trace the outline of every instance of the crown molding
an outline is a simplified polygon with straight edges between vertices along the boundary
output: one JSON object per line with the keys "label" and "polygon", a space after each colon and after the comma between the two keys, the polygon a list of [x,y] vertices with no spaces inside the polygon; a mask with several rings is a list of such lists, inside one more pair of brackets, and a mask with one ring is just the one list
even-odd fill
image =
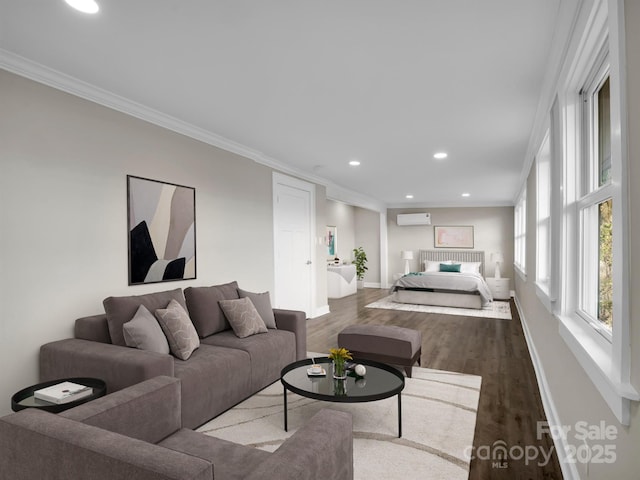
{"label": "crown molding", "polygon": [[213,146],[249,159],[280,172],[326,187],[328,191],[336,192],[336,198],[355,205],[379,211],[384,211],[385,205],[376,200],[336,185],[325,178],[310,174],[270,157],[259,151],[161,112],[98,87],[56,70],[37,63],[4,49],[0,49],[0,68],[15,74],[92,102],[112,109]]}
{"label": "crown molding", "polygon": [[264,157],[262,153],[161,112],[85,82],[61,72],[42,65],[15,54],[6,50],[0,49],[0,67],[8,71],[56,89],[126,114],[228,151],[257,161]]}
{"label": "crown molding", "polygon": [[543,127],[548,123],[549,113],[555,98],[561,78],[562,71],[566,63],[572,39],[575,33],[580,13],[584,5],[583,0],[560,1],[555,31],[550,46],[550,53],[539,99],[520,177],[518,192],[513,200],[515,204],[519,195],[526,183],[532,165],[545,132]]}

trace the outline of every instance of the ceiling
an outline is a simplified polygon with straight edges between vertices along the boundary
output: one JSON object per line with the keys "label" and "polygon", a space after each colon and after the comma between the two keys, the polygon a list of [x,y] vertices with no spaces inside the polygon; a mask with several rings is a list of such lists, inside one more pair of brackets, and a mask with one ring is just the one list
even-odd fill
{"label": "ceiling", "polygon": [[[98,0],[101,11],[92,16],[73,11],[63,0],[0,0],[0,53],[57,71],[122,99],[156,111],[245,149],[254,157],[389,206],[511,205],[519,189],[561,0],[186,0]],[[447,160],[435,160],[432,155],[440,150],[449,153]],[[350,159],[362,162],[357,168],[348,165]]]}

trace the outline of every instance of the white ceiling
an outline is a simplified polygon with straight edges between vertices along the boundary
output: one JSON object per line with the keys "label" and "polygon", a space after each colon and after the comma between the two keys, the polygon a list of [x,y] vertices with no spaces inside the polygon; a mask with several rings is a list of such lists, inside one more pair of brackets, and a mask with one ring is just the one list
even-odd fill
{"label": "white ceiling", "polygon": [[[517,193],[552,43],[560,0],[99,0],[101,11],[93,17],[71,10],[63,0],[0,0],[0,54],[19,56],[232,141],[292,169],[390,206],[509,205]],[[450,153],[445,162],[432,159],[437,150]],[[362,161],[358,168],[347,165],[351,159]]]}

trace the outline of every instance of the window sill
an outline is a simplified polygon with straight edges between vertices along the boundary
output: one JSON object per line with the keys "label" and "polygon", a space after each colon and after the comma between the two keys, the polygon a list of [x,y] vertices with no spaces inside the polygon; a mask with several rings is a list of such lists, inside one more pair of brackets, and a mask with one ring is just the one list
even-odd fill
{"label": "window sill", "polygon": [[527,276],[525,271],[518,267],[519,266],[514,265],[514,270],[518,277],[524,282],[528,281],[527,280]]}
{"label": "window sill", "polygon": [[628,426],[630,422],[630,401],[640,401],[640,395],[629,381],[621,378],[614,361],[612,344],[599,334],[582,319],[564,316],[558,317],[560,334],[567,345],[609,406],[620,423]]}
{"label": "window sill", "polygon": [[537,296],[541,303],[542,303],[549,313],[553,313],[553,306],[554,300],[552,300],[549,294],[548,286],[537,282],[535,284],[535,291]]}

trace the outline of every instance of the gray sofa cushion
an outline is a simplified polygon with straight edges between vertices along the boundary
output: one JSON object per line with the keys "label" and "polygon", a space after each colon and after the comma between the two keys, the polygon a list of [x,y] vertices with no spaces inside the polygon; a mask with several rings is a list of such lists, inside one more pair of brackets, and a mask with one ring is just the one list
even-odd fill
{"label": "gray sofa cushion", "polygon": [[248,297],[253,303],[260,316],[264,322],[267,328],[273,329],[277,328],[273,310],[270,299],[270,295],[268,291],[263,293],[252,293],[238,288],[238,293],[241,299],[242,298]]}
{"label": "gray sofa cushion", "polygon": [[155,314],[166,337],[172,354],[182,360],[186,360],[190,357],[194,350],[198,348],[200,343],[197,333],[185,309],[179,303],[172,299],[166,309],[156,309]]}
{"label": "gray sofa cushion", "polygon": [[144,305],[140,305],[133,319],[123,325],[123,333],[127,346],[144,350],[165,354],[169,354],[170,350],[167,338],[163,332],[156,318]]}
{"label": "gray sofa cushion", "polygon": [[134,317],[140,305],[144,305],[151,313],[160,308],[166,308],[169,303],[172,299],[177,301],[180,305],[186,309],[186,304],[182,290],[178,288],[174,290],[159,292],[136,296],[108,297],[103,302],[107,318],[108,325],[112,343],[116,345],[127,346],[123,334],[123,325]]}
{"label": "gray sofa cushion", "polygon": [[267,328],[250,298],[241,298],[240,299],[224,300],[218,301],[235,334],[240,338],[245,338],[252,335],[262,333],[267,333]]}
{"label": "gray sofa cushion", "polygon": [[[174,358],[174,368],[175,376],[181,380],[182,408],[182,422],[184,428],[195,428],[248,397],[256,391],[251,389],[251,379],[249,373],[252,369],[249,353],[239,350],[202,344],[188,360],[184,361]],[[228,333],[236,338],[232,331]]]}
{"label": "gray sofa cushion", "polygon": [[190,430],[182,429],[159,444],[164,447],[209,461],[214,465],[214,477],[226,480],[242,480],[263,462],[270,458],[271,454],[257,448],[249,447],[227,441]]}
{"label": "gray sofa cushion", "polygon": [[291,332],[283,330],[269,330],[265,333],[240,339],[231,331],[222,332],[201,340],[202,344],[222,346],[247,352],[251,358],[251,390],[255,392],[267,386],[280,378],[280,373],[282,368],[296,360],[296,352],[295,335]]}
{"label": "gray sofa cushion", "polygon": [[207,287],[188,287],[184,292],[186,303],[190,316],[199,336],[203,338],[208,336],[231,328],[221,308],[218,303],[220,300],[235,299],[239,298],[237,282],[234,281],[229,283]]}

